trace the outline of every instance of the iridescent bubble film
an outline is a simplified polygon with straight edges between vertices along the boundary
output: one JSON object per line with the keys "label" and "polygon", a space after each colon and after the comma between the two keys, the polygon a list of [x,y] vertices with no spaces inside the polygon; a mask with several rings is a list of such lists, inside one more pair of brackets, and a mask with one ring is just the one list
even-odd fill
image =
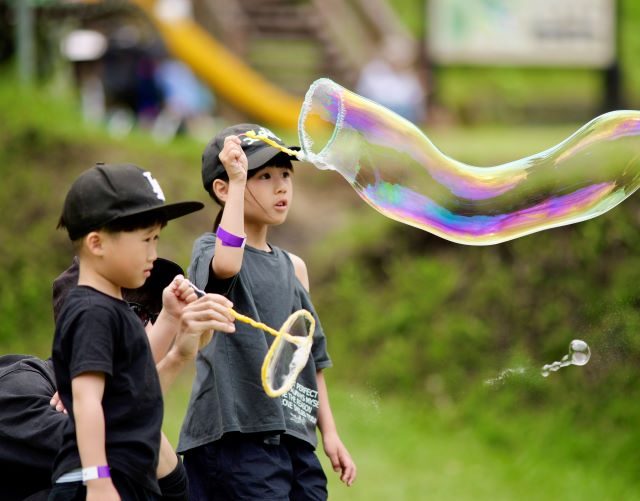
{"label": "iridescent bubble film", "polygon": [[640,111],[615,111],[597,117],[559,144],[541,153],[500,165],[481,167],[465,164],[442,153],[416,126],[387,109],[342,87],[329,79],[319,79],[308,90],[300,115],[299,128],[302,159],[310,161],[319,168],[335,170],[343,176],[369,205],[388,217],[430,232],[453,242],[471,245],[487,245],[500,243],[531,233],[596,217],[614,207],[640,187]]}

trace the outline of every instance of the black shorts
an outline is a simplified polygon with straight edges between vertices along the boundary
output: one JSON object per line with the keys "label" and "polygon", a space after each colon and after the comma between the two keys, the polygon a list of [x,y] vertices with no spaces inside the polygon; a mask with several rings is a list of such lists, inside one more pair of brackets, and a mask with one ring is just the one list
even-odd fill
{"label": "black shorts", "polygon": [[304,441],[283,435],[279,444],[266,443],[263,436],[251,434],[230,433],[223,436],[220,440],[184,452],[184,463],[189,480],[190,501],[231,501],[235,500],[288,501],[325,501],[327,497],[327,479],[312,446]]}
{"label": "black shorts", "polygon": [[[111,470],[111,479],[122,500],[123,501],[157,501],[161,499],[159,496],[137,484],[133,482],[126,476],[112,469]],[[86,501],[86,488],[82,482],[77,482],[71,482],[54,484],[49,494],[49,501]]]}

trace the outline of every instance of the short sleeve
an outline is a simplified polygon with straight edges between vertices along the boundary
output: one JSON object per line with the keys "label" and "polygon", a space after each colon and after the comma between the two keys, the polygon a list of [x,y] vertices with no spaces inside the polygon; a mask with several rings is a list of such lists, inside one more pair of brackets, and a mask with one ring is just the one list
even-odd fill
{"label": "short sleeve", "polygon": [[313,343],[311,353],[317,370],[331,367],[332,363],[327,350],[327,341],[319,318],[311,301],[309,294],[298,281],[297,290],[299,295],[302,308],[306,309],[314,316],[316,323],[313,338]]}
{"label": "short sleeve", "polygon": [[187,272],[189,278],[198,288],[205,289],[207,284],[215,247],[215,236],[211,233],[206,233],[196,240],[193,247],[191,260]]}
{"label": "short sleeve", "polygon": [[316,368],[321,369],[332,367],[332,363],[327,350],[327,342],[321,325],[317,315],[314,315],[316,319],[316,328],[314,332],[312,350],[312,355]]}
{"label": "short sleeve", "polygon": [[116,317],[113,312],[98,305],[81,313],[74,323],[69,336],[69,372],[71,379],[85,372],[101,372],[113,376],[113,358],[115,343],[115,337],[119,331]]}
{"label": "short sleeve", "polygon": [[217,279],[213,273],[211,264],[215,253],[215,247],[216,237],[211,233],[207,233],[195,241],[190,264],[188,268],[188,277],[197,287],[204,290],[208,293],[213,293],[227,295],[236,282],[238,275],[223,280]]}

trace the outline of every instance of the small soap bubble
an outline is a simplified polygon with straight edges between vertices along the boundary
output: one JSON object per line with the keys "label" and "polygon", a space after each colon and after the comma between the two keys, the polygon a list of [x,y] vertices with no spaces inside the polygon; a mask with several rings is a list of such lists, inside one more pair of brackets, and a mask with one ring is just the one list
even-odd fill
{"label": "small soap bubble", "polygon": [[569,354],[571,358],[571,362],[573,365],[582,366],[586,364],[589,360],[591,355],[589,347],[586,342],[576,339],[571,342],[569,349]]}
{"label": "small soap bubble", "polygon": [[569,365],[581,366],[586,365],[590,358],[591,354],[588,344],[582,340],[576,339],[571,341],[568,354],[563,356],[560,361],[555,361],[550,364],[545,364],[541,370],[542,377],[548,377],[549,374]]}

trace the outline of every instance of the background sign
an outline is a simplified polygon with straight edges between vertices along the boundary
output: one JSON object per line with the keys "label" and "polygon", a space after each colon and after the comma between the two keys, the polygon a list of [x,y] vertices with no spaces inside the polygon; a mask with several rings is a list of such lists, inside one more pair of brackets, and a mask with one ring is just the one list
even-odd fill
{"label": "background sign", "polygon": [[605,68],[615,61],[615,0],[430,0],[428,11],[428,51],[433,62],[444,64],[513,65],[520,66],[571,66]]}

